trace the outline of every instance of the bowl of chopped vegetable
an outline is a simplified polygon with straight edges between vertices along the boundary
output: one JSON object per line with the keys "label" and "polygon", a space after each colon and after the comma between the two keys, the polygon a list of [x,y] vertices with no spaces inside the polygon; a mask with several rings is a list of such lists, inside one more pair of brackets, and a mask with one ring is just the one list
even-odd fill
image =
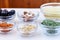
{"label": "bowl of chopped vegetable", "polygon": [[60,33],[59,29],[60,31],[60,22],[58,22],[48,19],[44,19],[46,20],[43,20],[41,24],[42,24],[43,29],[46,34],[51,35],[55,35]]}

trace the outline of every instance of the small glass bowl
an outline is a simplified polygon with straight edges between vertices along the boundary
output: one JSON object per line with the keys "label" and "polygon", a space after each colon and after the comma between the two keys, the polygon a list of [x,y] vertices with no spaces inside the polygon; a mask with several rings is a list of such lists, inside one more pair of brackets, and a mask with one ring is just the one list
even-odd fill
{"label": "small glass bowl", "polygon": [[33,22],[28,23],[24,22],[23,22],[19,23],[19,24],[17,29],[20,35],[25,37],[30,36],[36,35],[35,34],[37,31],[38,25],[37,24]]}
{"label": "small glass bowl", "polygon": [[15,15],[15,10],[12,9],[2,8],[0,10],[0,20],[13,20],[15,18],[16,14]]}
{"label": "small glass bowl", "polygon": [[60,3],[48,3],[41,5],[40,10],[41,8],[41,11],[47,19],[58,20],[59,22],[60,18]]}
{"label": "small glass bowl", "polygon": [[2,20],[1,22],[0,20],[0,33],[7,33],[13,30],[13,29],[15,25],[13,21],[6,21]]}
{"label": "small glass bowl", "polygon": [[29,19],[26,21],[25,21],[25,17],[24,19],[23,16],[21,15],[23,15],[25,11],[22,10],[22,11],[18,13],[18,16],[19,20],[23,22],[23,21],[26,22],[29,22],[34,21],[38,19],[39,15],[38,11],[34,10],[29,10],[28,12],[28,10],[25,12],[33,13],[34,15],[34,17],[30,19]]}
{"label": "small glass bowl", "polygon": [[56,27],[50,26],[42,25],[43,34],[44,33],[47,35],[52,36],[59,35],[60,33],[60,26],[54,26]]}

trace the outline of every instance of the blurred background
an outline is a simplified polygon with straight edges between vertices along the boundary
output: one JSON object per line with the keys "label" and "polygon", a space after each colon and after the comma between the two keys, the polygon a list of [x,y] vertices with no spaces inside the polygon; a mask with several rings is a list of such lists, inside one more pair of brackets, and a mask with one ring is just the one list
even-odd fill
{"label": "blurred background", "polygon": [[40,6],[41,5],[45,3],[52,2],[60,2],[60,0],[0,0],[0,8],[39,8]]}

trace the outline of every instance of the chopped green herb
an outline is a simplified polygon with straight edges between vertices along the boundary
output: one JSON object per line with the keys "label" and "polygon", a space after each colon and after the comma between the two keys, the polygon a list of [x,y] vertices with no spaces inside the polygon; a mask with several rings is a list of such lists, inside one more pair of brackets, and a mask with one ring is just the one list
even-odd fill
{"label": "chopped green herb", "polygon": [[45,20],[40,24],[42,24],[48,26],[60,26],[60,23],[58,22],[56,22],[52,20],[47,19]]}
{"label": "chopped green herb", "polygon": [[42,24],[46,26],[48,28],[53,28],[54,29],[58,26],[60,26],[60,22],[56,22],[52,20],[47,19],[45,20],[40,24]]}

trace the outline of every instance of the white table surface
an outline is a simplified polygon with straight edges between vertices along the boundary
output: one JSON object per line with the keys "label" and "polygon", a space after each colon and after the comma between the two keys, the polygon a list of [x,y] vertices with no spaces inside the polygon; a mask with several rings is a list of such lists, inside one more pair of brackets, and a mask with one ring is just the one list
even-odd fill
{"label": "white table surface", "polygon": [[[13,31],[7,34],[0,34],[0,40],[60,40],[60,35],[54,36],[48,36],[44,34],[40,27],[41,27],[40,25],[37,32],[34,36],[30,37],[21,37],[18,33],[17,29],[15,28],[18,26],[16,26]],[[26,8],[22,8],[18,9],[16,8],[13,10],[16,10],[16,14],[19,12],[24,11],[32,11],[30,10],[35,11],[37,11],[40,15],[38,20],[40,21],[44,19],[45,19],[43,15],[40,11],[40,9],[36,8],[32,9]],[[16,15],[16,18],[14,21],[18,24],[18,21],[16,20],[18,20]],[[10,9],[6,8],[9,10],[13,9],[13,8]]]}

